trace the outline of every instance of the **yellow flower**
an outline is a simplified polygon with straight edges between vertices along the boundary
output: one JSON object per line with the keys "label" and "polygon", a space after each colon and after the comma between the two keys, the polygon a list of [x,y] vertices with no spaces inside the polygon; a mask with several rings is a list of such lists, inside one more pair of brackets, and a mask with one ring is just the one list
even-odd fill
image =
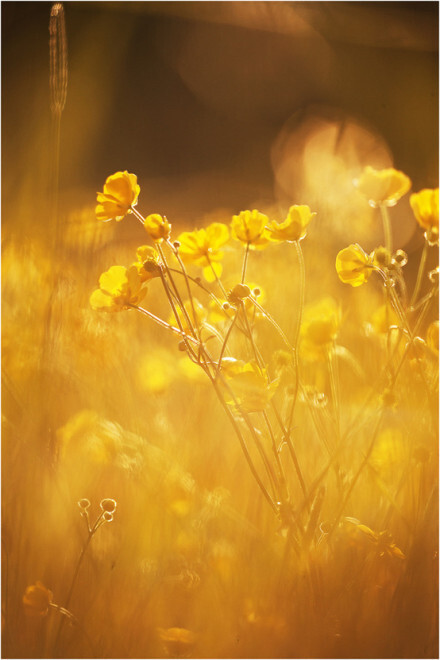
{"label": "yellow flower", "polygon": [[[239,405],[244,412],[256,412],[264,410],[267,405],[274,394],[278,384],[278,380],[274,380],[269,384],[266,369],[260,369],[254,361],[245,364],[241,361],[236,360],[230,361],[225,358],[222,362],[222,370],[227,378],[230,386]],[[228,391],[225,391],[225,398],[230,405],[236,403]]]}
{"label": "yellow flower", "polygon": [[164,240],[166,240],[170,237],[171,229],[171,225],[168,221],[166,217],[159,214],[151,214],[145,218],[144,223],[144,227],[149,235],[155,242],[160,243]]}
{"label": "yellow flower", "polygon": [[97,193],[97,205],[95,210],[97,219],[105,221],[115,219],[118,221],[122,220],[125,215],[131,212],[131,207],[136,205],[140,191],[136,176],[125,171],[115,173],[107,178],[102,193]]}
{"label": "yellow flower", "polygon": [[301,350],[304,356],[310,359],[319,359],[325,357],[328,349],[336,337],[341,323],[341,315],[339,307],[332,298],[328,297],[314,303],[307,305],[304,310],[300,333],[301,341]]}
{"label": "yellow flower", "polygon": [[160,261],[158,253],[153,247],[144,245],[137,248],[136,255],[138,260],[132,264],[137,270],[142,284],[143,283],[156,277],[159,277],[161,272]]}
{"label": "yellow flower", "polygon": [[366,282],[370,276],[373,268],[373,262],[371,257],[365,253],[363,249],[357,244],[352,244],[339,252],[336,258],[336,270],[341,281],[355,287],[359,286]]}
{"label": "yellow flower", "polygon": [[219,262],[223,257],[223,253],[219,250],[229,239],[229,232],[228,228],[225,224],[214,222],[205,228],[188,232],[184,232],[177,238],[180,244],[179,253],[185,263],[192,263],[203,268],[203,273],[207,281],[213,281],[215,277],[212,271],[211,265],[219,278],[223,270]]}
{"label": "yellow flower", "polygon": [[104,311],[113,312],[129,309],[131,305],[137,305],[146,293],[146,289],[141,288],[141,280],[136,266],[132,266],[128,269],[121,266],[112,266],[109,270],[103,273],[100,277],[99,282],[100,288],[95,290],[90,297],[90,304],[93,309]]}
{"label": "yellow flower", "polygon": [[367,197],[370,206],[376,207],[382,204],[386,206],[394,206],[403,195],[407,193],[411,186],[411,180],[402,172],[392,168],[380,170],[376,170],[367,165],[355,185],[361,193]]}
{"label": "yellow flower", "polygon": [[52,592],[45,587],[41,582],[37,581],[35,584],[27,587],[22,599],[26,614],[31,616],[42,617],[47,615],[53,596]]}
{"label": "yellow flower", "polygon": [[270,232],[270,239],[277,242],[282,241],[292,242],[302,240],[306,235],[307,227],[311,220],[316,214],[311,212],[307,205],[295,205],[290,207],[285,221],[281,223],[273,221],[269,224],[268,228]]}
{"label": "yellow flower", "polygon": [[266,227],[269,221],[267,216],[254,209],[251,211],[247,210],[242,212],[238,215],[234,215],[231,222],[232,236],[235,239],[255,247],[265,247],[269,242],[269,234]]}
{"label": "yellow flower", "polygon": [[[192,302],[188,299],[182,304],[187,314],[193,325],[199,325],[203,324],[207,317],[207,311],[200,301],[193,297]],[[186,316],[182,311],[180,307],[176,307],[176,311],[185,333],[190,333],[191,330],[187,322]],[[171,313],[168,320],[171,325],[177,326],[176,319],[174,313]],[[196,320],[198,324],[194,324]]]}
{"label": "yellow flower", "polygon": [[[374,544],[378,557],[388,557],[390,558],[395,557],[399,559],[404,559],[405,557],[404,553],[400,550],[394,542],[391,534],[388,530],[377,533],[367,526],[361,523],[356,518],[347,517],[343,520],[347,523],[352,523],[355,527],[352,529],[362,534],[358,538],[364,537]],[[352,536],[352,540],[355,541],[356,537],[356,534]]]}
{"label": "yellow flower", "polygon": [[140,360],[137,372],[141,386],[153,394],[161,394],[166,391],[176,378],[176,368],[174,356],[167,350],[156,347],[151,350]]}
{"label": "yellow flower", "polygon": [[417,193],[412,194],[409,201],[416,219],[420,226],[433,236],[434,240],[438,240],[439,232],[439,188],[435,189],[424,189]]}

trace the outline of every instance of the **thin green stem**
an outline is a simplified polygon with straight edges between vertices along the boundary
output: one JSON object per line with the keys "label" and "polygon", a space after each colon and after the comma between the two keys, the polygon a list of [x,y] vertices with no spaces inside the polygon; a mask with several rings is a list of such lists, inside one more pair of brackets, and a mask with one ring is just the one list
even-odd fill
{"label": "thin green stem", "polygon": [[329,350],[327,356],[327,360],[331,391],[332,395],[334,413],[335,417],[336,431],[338,442],[340,438],[340,403],[339,380],[337,372],[337,362],[334,344]]}
{"label": "thin green stem", "polygon": [[[217,381],[209,374],[213,386],[218,398],[230,421],[238,438],[247,462],[252,474],[265,498],[268,502],[274,512],[277,513],[277,507],[261,480],[259,475],[254,465],[248,449],[245,440],[235,419],[219,388]],[[235,400],[236,405],[238,405],[234,396],[233,393],[231,393]]]}
{"label": "thin green stem", "polygon": [[427,260],[428,250],[429,245],[427,240],[425,239],[422,253],[419,265],[416,281],[415,287],[412,295],[410,303],[410,307],[413,308],[420,290],[422,280]]}
{"label": "thin green stem", "polygon": [[207,253],[206,258],[213,274],[216,282],[225,298],[226,300],[227,298],[227,294],[226,290],[223,285],[214,268],[211,260],[208,254]]}
{"label": "thin green stem", "polygon": [[243,262],[241,279],[241,283],[244,284],[245,280],[247,266],[250,244],[248,241],[246,245],[245,252]]}
{"label": "thin green stem", "polygon": [[297,255],[299,270],[299,293],[298,308],[293,345],[294,349],[293,357],[294,361],[295,383],[289,415],[287,427],[289,434],[293,423],[294,410],[295,408],[298,394],[299,384],[299,373],[298,348],[304,303],[305,295],[305,270],[304,259],[302,249],[299,241],[295,241],[294,243]]}
{"label": "thin green stem", "polygon": [[194,302],[188,278],[184,264],[180,256],[178,249],[168,240],[167,243],[173,252],[180,265],[182,273],[184,277],[187,290],[188,298],[189,299],[197,332],[196,336],[200,336],[200,331],[195,309]]}
{"label": "thin green stem", "polygon": [[218,364],[215,375],[217,377],[219,373],[221,368],[221,364],[226,347],[233,328],[237,320],[238,316],[238,309],[237,309],[227,331],[222,345],[218,360]]}
{"label": "thin green stem", "polygon": [[183,339],[196,345],[200,345],[198,340],[182,331],[178,328],[164,321],[149,311],[144,308],[134,305],[128,305],[132,308],[137,310],[148,317],[156,323],[162,327],[178,335]]}
{"label": "thin green stem", "polygon": [[391,223],[388,211],[388,209],[385,205],[381,203],[379,207],[382,219],[384,235],[385,246],[388,251],[391,255],[392,252],[392,234]]}

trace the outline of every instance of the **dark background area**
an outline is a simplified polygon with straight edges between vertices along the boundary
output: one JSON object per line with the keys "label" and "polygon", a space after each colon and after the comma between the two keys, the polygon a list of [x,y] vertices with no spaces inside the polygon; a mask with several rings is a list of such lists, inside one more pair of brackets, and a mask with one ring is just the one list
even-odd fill
{"label": "dark background area", "polygon": [[[304,116],[337,117],[343,127],[346,119],[358,121],[386,145],[395,166],[411,176],[414,190],[438,185],[438,2],[65,2],[69,60],[69,78],[66,107],[63,113],[60,184],[64,211],[93,202],[107,175],[122,168],[137,173],[143,190],[143,212],[168,210],[185,222],[219,207],[241,209],[260,200],[275,200],[271,151],[284,125],[301,122]],[[51,2],[2,2],[2,116],[3,226],[18,213],[17,190],[35,200],[35,212],[44,208],[47,183],[45,177],[50,151],[48,24]],[[291,197],[295,201],[297,191],[292,183]]]}

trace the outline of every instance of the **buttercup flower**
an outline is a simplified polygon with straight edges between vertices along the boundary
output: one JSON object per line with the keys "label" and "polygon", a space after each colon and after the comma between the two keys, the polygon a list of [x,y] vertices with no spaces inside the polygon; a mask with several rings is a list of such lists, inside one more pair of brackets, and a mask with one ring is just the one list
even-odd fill
{"label": "buttercup flower", "polygon": [[166,217],[159,214],[151,214],[146,217],[144,223],[144,227],[149,235],[155,242],[160,243],[164,240],[166,240],[170,237],[171,229],[171,225],[168,221]]}
{"label": "buttercup flower", "polygon": [[220,249],[229,239],[229,231],[227,226],[221,223],[214,222],[205,228],[188,232],[184,232],[177,238],[180,244],[179,253],[182,259],[186,263],[192,263],[203,268],[203,272],[204,276],[207,281],[213,281],[215,277],[212,271],[212,267],[219,278],[222,272],[222,266],[220,262],[223,257],[223,253]]}
{"label": "buttercup flower", "polygon": [[433,242],[437,241],[439,236],[439,188],[435,189],[424,189],[417,193],[412,194],[409,200],[417,222],[432,238]]}
{"label": "buttercup flower", "polygon": [[141,288],[142,283],[136,266],[132,266],[128,269],[121,266],[112,266],[110,269],[102,274],[99,280],[100,288],[94,291],[90,298],[90,303],[93,309],[104,311],[113,312],[129,309],[131,305],[137,305],[146,293],[146,289]]}
{"label": "buttercup flower", "polygon": [[411,188],[411,180],[402,172],[392,168],[380,170],[376,170],[367,165],[360,177],[355,183],[356,186],[361,193],[367,197],[368,202],[372,207],[376,207],[382,204],[386,206],[394,206],[398,201]]}
{"label": "buttercup flower", "polygon": [[355,287],[360,286],[368,280],[371,274],[373,267],[373,261],[371,257],[365,253],[363,249],[357,244],[352,244],[339,252],[336,258],[336,270],[341,281]]}
{"label": "buttercup flower", "polygon": [[270,233],[270,239],[277,242],[284,241],[290,242],[302,240],[306,234],[307,227],[311,220],[316,214],[311,212],[307,205],[295,205],[290,207],[286,218],[284,222],[280,223],[273,221],[269,224],[268,228]]}
{"label": "buttercup flower", "polygon": [[[264,410],[267,405],[274,394],[278,384],[278,380],[274,380],[269,385],[266,370],[260,369],[254,361],[245,364],[240,361],[229,361],[225,358],[222,362],[222,369],[226,376],[234,394],[243,411],[248,412],[256,412]],[[226,390],[225,397],[229,404],[233,404],[234,401]]]}
{"label": "buttercup flower", "polygon": [[242,243],[251,245],[255,247],[265,247],[269,242],[269,234],[265,227],[269,221],[267,216],[254,209],[251,211],[247,210],[233,216],[231,223],[232,235],[233,238],[242,242]]}
{"label": "buttercup flower", "polygon": [[95,210],[97,219],[105,221],[113,219],[119,221],[123,219],[125,215],[131,212],[131,207],[136,205],[140,191],[136,176],[125,171],[115,173],[107,178],[102,193],[97,193],[97,205]]}
{"label": "buttercup flower", "polygon": [[310,359],[319,359],[324,357],[329,347],[337,336],[341,321],[341,315],[339,307],[332,298],[328,297],[314,303],[307,305],[304,310],[302,323],[300,332],[301,344],[301,350],[304,356]]}
{"label": "buttercup flower", "polygon": [[137,270],[142,284],[143,283],[159,276],[161,271],[159,255],[153,247],[144,245],[137,248],[136,253],[137,261],[132,264]]}
{"label": "buttercup flower", "polygon": [[39,580],[34,585],[28,586],[23,596],[22,601],[26,614],[37,617],[42,617],[47,615],[49,607],[52,602],[53,596],[52,592],[45,587]]}
{"label": "buttercup flower", "polygon": [[396,313],[390,305],[384,304],[377,308],[372,315],[371,320],[371,324],[374,330],[379,334],[384,333],[388,333],[389,327],[393,325],[399,325],[399,318]]}
{"label": "buttercup flower", "polygon": [[[184,308],[192,323],[196,325],[200,325],[204,323],[208,315],[207,311],[200,301],[193,297],[191,302],[190,300],[186,300],[183,304]],[[188,325],[186,317],[179,306],[176,311],[183,328],[184,332],[189,333],[191,329]],[[177,326],[176,319],[173,312],[171,313],[168,320],[171,325]]]}

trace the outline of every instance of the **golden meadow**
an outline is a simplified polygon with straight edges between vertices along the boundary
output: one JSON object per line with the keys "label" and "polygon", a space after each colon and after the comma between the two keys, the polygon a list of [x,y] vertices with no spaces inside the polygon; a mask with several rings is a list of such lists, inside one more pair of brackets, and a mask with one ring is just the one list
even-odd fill
{"label": "golden meadow", "polygon": [[[53,123],[51,242],[40,240],[36,232],[3,243],[2,643],[4,657],[55,658],[279,657],[322,658],[436,657],[438,653],[438,243],[439,235],[438,188],[413,189],[409,175],[393,167],[364,162],[342,172],[348,206],[360,235],[351,242],[336,236],[337,250],[325,239],[339,219],[327,214],[324,221],[305,198],[285,206],[218,211],[187,228],[149,205],[148,192],[138,181],[142,173],[110,171],[94,201],[64,217],[57,197],[61,118],[66,100],[67,64],[63,6],[55,4],[51,16],[51,106]],[[405,205],[420,248],[409,255],[395,237],[399,210]],[[373,249],[366,249],[369,231],[379,237]]]}

